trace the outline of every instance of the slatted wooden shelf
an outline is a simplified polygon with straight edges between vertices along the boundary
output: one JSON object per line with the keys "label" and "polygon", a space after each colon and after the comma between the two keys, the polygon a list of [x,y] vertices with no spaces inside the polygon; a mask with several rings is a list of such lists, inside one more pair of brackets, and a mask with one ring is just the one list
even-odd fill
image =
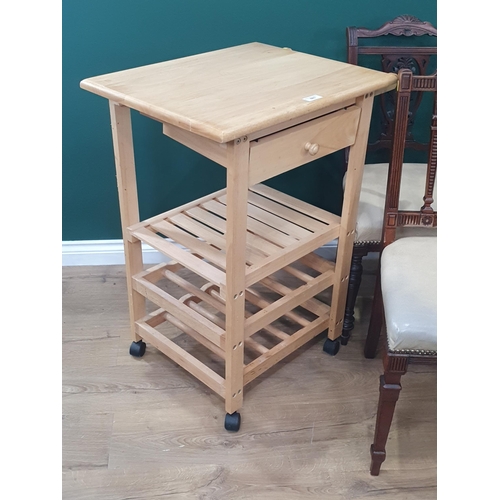
{"label": "slatted wooden shelf", "polygon": [[[244,342],[245,361],[244,372],[244,384],[248,383],[319,333],[328,328],[330,307],[315,296],[332,286],[335,266],[312,252],[245,289],[245,300],[246,312]],[[223,368],[226,357],[226,305],[219,286],[208,281],[196,285],[192,282],[201,280],[177,261],[157,265],[133,277],[133,288],[160,308],[136,322],[136,333],[191,373],[220,395],[225,396],[225,381],[223,376],[183,349],[180,345],[160,331],[159,327],[166,321],[214,354]]]}
{"label": "slatted wooden shelf", "polygon": [[[276,271],[338,237],[340,228],[340,218],[337,216],[261,184],[250,188],[247,207],[246,260],[246,286],[250,286]],[[146,220],[129,228],[130,237],[139,239],[168,256],[212,283],[224,288],[226,284],[226,189],[196,201]],[[178,243],[189,250],[187,252],[174,243]]]}

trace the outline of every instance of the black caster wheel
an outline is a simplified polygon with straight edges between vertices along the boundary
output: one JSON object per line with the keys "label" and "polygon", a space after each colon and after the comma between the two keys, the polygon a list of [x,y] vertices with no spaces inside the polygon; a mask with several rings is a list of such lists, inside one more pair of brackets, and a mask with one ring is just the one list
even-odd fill
{"label": "black caster wheel", "polygon": [[130,345],[129,354],[135,357],[142,357],[144,354],[146,350],[146,345],[141,339],[140,341],[134,342]]}
{"label": "black caster wheel", "polygon": [[340,344],[339,340],[332,340],[328,338],[325,341],[323,348],[323,351],[333,356],[335,356],[338,352],[340,348]]}
{"label": "black caster wheel", "polygon": [[234,412],[233,414],[226,413],[225,419],[224,426],[227,431],[231,431],[236,432],[240,429],[241,420],[241,416],[238,412]]}

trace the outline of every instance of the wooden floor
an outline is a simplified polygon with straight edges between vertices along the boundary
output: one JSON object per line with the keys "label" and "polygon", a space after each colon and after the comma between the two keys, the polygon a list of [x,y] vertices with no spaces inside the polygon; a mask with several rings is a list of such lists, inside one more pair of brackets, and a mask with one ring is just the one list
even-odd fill
{"label": "wooden floor", "polygon": [[382,370],[381,359],[365,360],[362,354],[362,340],[366,331],[373,275],[364,278],[357,306],[358,322],[350,344],[333,357],[322,352],[323,334],[258,378],[246,388],[241,428],[237,434],[223,430],[224,404],[221,398],[149,345],[144,358],[134,359],[128,354],[129,334],[124,266],[63,267],[63,495],[64,499],[260,499],[358,499],[371,498],[424,500],[436,498],[436,371],[434,367],[412,366],[403,379],[403,386],[387,446],[387,457],[379,477],[369,476],[369,448],[373,435],[378,394],[378,378]]}

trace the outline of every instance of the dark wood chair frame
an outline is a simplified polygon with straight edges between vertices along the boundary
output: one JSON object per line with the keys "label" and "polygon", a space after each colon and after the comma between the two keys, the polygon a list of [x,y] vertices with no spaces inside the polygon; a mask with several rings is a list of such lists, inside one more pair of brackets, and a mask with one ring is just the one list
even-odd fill
{"label": "dark wood chair frame", "polygon": [[[389,168],[381,251],[396,239],[396,228],[401,227],[437,227],[437,212],[432,208],[434,187],[437,169],[437,75],[425,76],[414,76],[410,70],[402,69],[398,75],[397,103],[395,117],[395,130],[392,153]],[[403,211],[398,209],[403,161],[411,95],[412,91],[434,92],[434,104],[430,134],[427,172],[423,199],[424,203],[419,211]],[[370,474],[379,475],[381,465],[386,457],[385,448],[395,408],[401,389],[401,377],[406,373],[409,363],[437,364],[437,351],[390,351],[386,341],[383,359],[384,372],[380,379],[380,391],[374,441],[371,447],[371,459]],[[365,357],[370,358],[375,357],[380,335],[384,321],[383,301],[380,284],[380,271],[378,274],[368,334],[365,345]]]}
{"label": "dark wood chair frame", "polygon": [[[437,54],[437,47],[425,47],[412,45],[398,46],[359,46],[359,39],[373,39],[389,35],[412,38],[427,35],[437,38],[437,29],[428,22],[424,22],[413,16],[404,15],[397,17],[375,30],[371,30],[364,28],[348,27],[346,31],[348,56],[347,62],[357,65],[359,55],[380,56],[382,71],[397,73],[400,69],[408,68],[416,75],[425,75],[430,59]],[[362,277],[363,270],[362,259],[370,252],[380,252],[382,247],[380,241],[361,241],[354,244],[342,334],[340,340],[342,345],[347,345],[354,325],[354,309]],[[382,120],[380,136],[368,145],[367,151],[371,152],[383,149],[390,151],[394,137],[394,113],[395,91],[379,96]],[[421,103],[422,94],[414,94],[410,103],[410,113],[404,147],[422,151],[427,149],[427,145],[415,140],[412,133],[412,128],[416,113]],[[346,161],[348,155],[346,150]]]}

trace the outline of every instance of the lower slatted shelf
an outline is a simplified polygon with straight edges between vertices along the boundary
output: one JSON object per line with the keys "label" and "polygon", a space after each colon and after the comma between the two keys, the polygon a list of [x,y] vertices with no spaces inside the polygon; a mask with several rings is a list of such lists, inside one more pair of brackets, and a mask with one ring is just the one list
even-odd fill
{"label": "lower slatted shelf", "polygon": [[[220,395],[224,396],[225,386],[224,374],[226,351],[225,315],[226,305],[219,286],[208,281],[176,262],[160,264],[133,277],[133,287],[158,307],[148,315],[135,323],[137,334],[153,345]],[[247,288],[245,292],[245,314],[244,385],[248,383],[314,337],[328,328],[330,308],[330,288],[333,282],[334,270],[333,264],[312,253],[287,266]]]}

